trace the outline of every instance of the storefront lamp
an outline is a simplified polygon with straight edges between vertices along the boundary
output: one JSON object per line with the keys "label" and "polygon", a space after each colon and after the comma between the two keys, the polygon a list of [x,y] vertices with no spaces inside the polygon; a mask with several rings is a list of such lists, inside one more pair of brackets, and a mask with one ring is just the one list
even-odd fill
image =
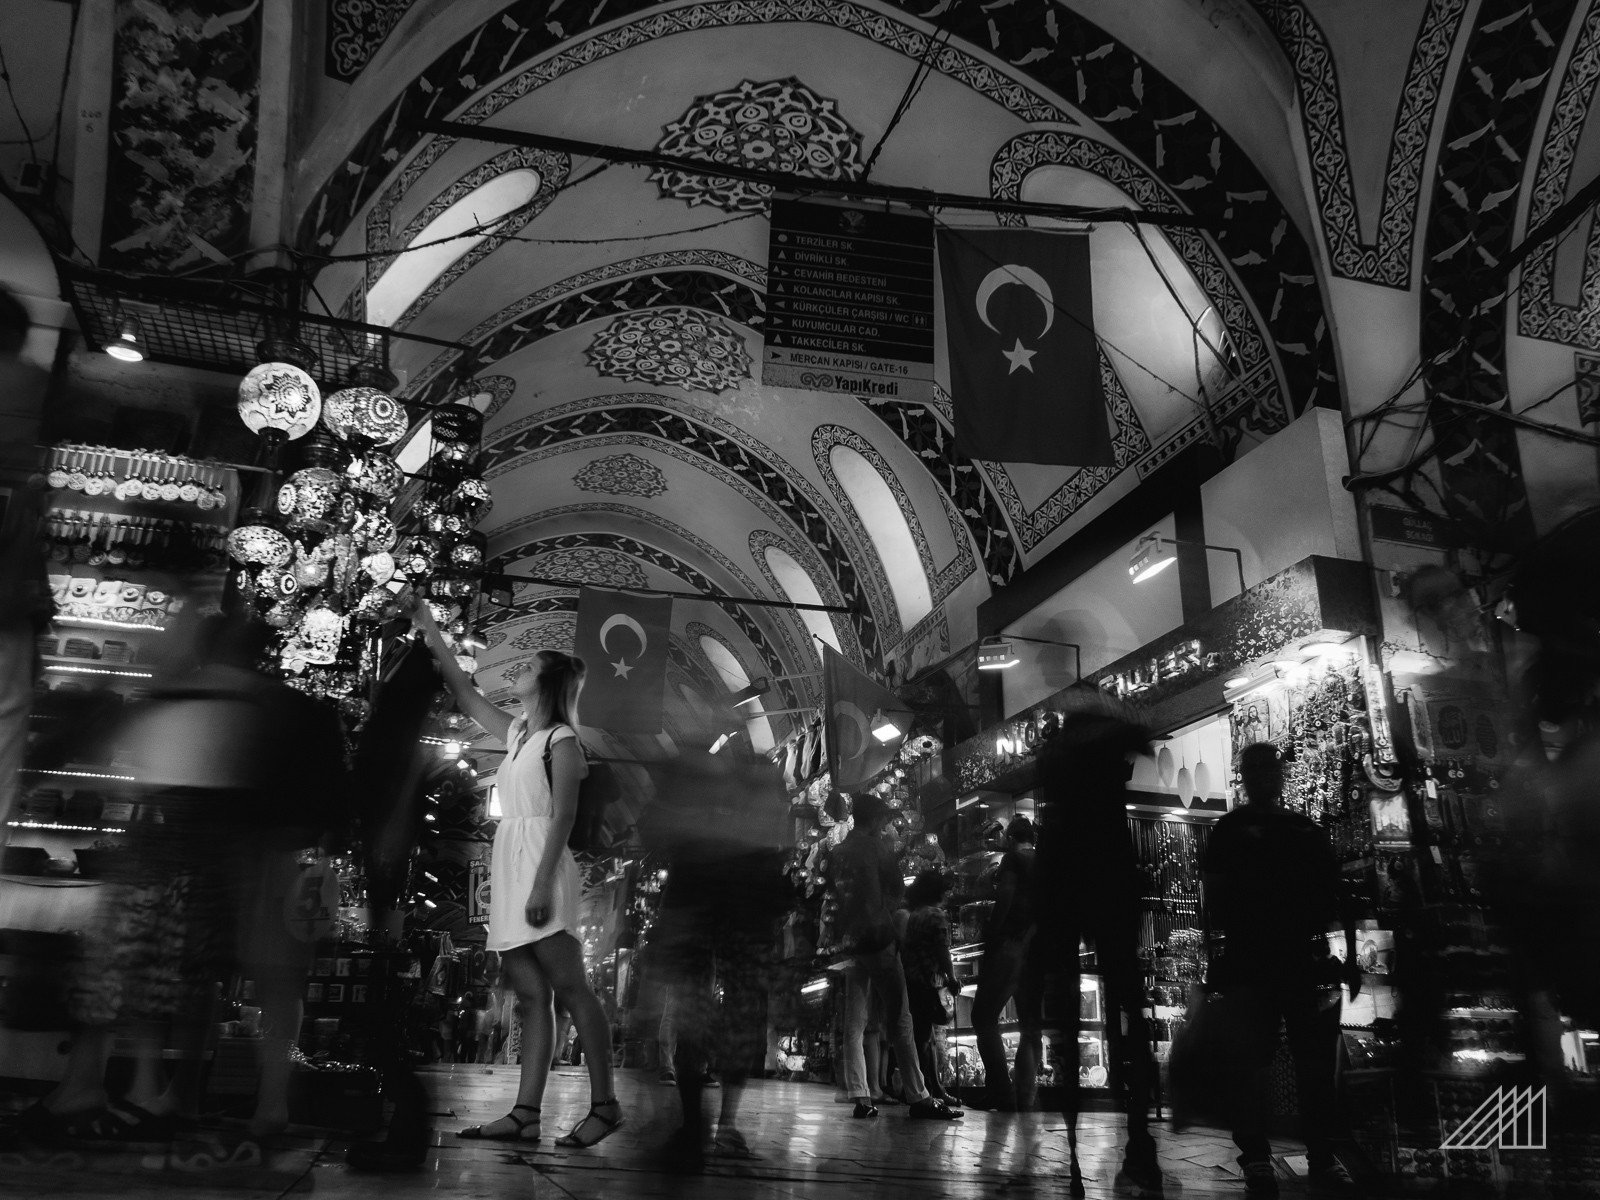
{"label": "storefront lamp", "polygon": [[885,714],[881,709],[875,712],[870,724],[874,737],[881,742],[886,744],[904,736],[904,732],[894,715]]}
{"label": "storefront lamp", "polygon": [[1153,534],[1141,538],[1129,563],[1128,571],[1133,583],[1146,582],[1176,562],[1175,543],[1168,543],[1173,548],[1163,548],[1162,539]]}
{"label": "storefront lamp", "polygon": [[1015,655],[1012,641],[1004,638],[985,638],[978,647],[978,661],[977,665],[979,670],[1003,670],[1017,665],[1021,660]]}
{"label": "storefront lamp", "polygon": [[1132,582],[1137,584],[1154,577],[1176,561],[1176,547],[1190,546],[1232,554],[1235,558],[1241,596],[1247,590],[1244,577],[1241,551],[1234,547],[1188,540],[1167,538],[1153,532],[1140,538],[1128,568]]}

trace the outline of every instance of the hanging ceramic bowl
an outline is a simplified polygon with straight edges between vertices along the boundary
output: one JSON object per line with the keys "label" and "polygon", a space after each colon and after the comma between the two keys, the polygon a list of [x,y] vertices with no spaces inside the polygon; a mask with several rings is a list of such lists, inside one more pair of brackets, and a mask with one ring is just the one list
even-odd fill
{"label": "hanging ceramic bowl", "polygon": [[1158,779],[1163,787],[1172,787],[1175,779],[1174,764],[1174,759],[1169,746],[1163,745],[1156,755]]}

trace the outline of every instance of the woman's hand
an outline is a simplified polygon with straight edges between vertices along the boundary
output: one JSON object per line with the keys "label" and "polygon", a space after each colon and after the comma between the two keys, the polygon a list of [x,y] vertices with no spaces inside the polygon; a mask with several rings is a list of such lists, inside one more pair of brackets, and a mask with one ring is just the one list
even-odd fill
{"label": "woman's hand", "polygon": [[530,892],[524,911],[527,922],[534,927],[543,926],[551,917],[554,903],[553,888],[548,884],[536,883]]}
{"label": "woman's hand", "polygon": [[398,598],[398,607],[411,621],[414,627],[424,632],[437,631],[438,627],[429,604],[413,589],[407,588]]}

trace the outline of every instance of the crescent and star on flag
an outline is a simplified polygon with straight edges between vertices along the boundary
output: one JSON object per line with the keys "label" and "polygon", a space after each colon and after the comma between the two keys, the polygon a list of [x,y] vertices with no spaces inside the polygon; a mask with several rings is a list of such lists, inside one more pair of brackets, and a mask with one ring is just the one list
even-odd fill
{"label": "crescent and star on flag", "polygon": [[614,670],[614,677],[626,679],[644,654],[648,644],[648,636],[639,622],[632,617],[621,613],[616,613],[609,617],[602,625],[599,632],[599,643],[602,650],[609,654],[608,638],[611,632],[618,627],[624,628],[635,636],[639,644],[638,651],[631,663],[626,656],[619,653],[619,660],[610,663]]}
{"label": "crescent and star on flag", "polygon": [[[1014,284],[1026,287],[1039,298],[1045,314],[1045,323],[1040,335],[1041,340],[1053,326],[1055,303],[1049,283],[1036,271],[1018,264],[1005,264],[989,272],[979,284],[974,300],[978,314],[985,325],[998,334],[999,330],[990,319],[988,309],[992,297],[1003,285]],[[1018,336],[1012,349],[1000,351],[1009,364],[1008,376],[1021,368],[1033,373],[1031,360],[1039,351],[1026,347]]]}
{"label": "crescent and star on flag", "polygon": [[842,738],[839,753],[840,762],[853,761],[861,757],[869,745],[868,736],[870,729],[870,720],[855,703],[840,700],[834,704],[833,711],[836,721],[836,728],[841,727],[838,723],[841,718],[848,718],[856,731],[855,746],[848,754],[844,753]]}

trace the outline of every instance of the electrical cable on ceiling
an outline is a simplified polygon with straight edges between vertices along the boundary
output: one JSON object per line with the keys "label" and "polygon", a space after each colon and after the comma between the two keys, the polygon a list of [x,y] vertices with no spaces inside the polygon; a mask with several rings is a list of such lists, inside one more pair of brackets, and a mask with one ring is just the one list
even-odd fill
{"label": "electrical cable on ceiling", "polygon": [[31,132],[17,99],[3,48],[0,44],[0,81],[4,82],[9,101],[23,135],[23,140],[28,144],[30,161],[35,167],[40,165],[36,145],[37,140]]}
{"label": "electrical cable on ceiling", "polygon": [[51,177],[48,183],[49,194],[53,196],[56,183],[60,176],[60,144],[75,44],[82,4],[72,3],[60,88],[56,113],[54,135],[51,153]]}
{"label": "electrical cable on ceiling", "polygon": [[943,15],[934,35],[928,39],[928,43],[914,70],[913,74],[881,136],[868,157],[860,176],[861,183],[867,181],[876,162],[898,124],[907,113],[930,73],[930,64],[936,50],[948,44],[950,31],[946,23],[958,5],[952,3]]}

